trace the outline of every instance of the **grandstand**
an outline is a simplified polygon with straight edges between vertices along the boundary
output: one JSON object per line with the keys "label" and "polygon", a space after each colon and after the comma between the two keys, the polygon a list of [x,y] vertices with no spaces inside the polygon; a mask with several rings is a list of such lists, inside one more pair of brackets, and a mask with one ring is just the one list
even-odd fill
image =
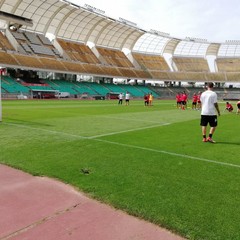
{"label": "grandstand", "polygon": [[[97,95],[102,96],[106,99],[107,93],[114,92],[118,94],[122,91],[124,93],[128,91],[131,95],[131,97],[136,98],[142,98],[146,93],[153,92],[154,97],[158,97],[160,96],[147,86],[135,85],[117,84],[119,85],[104,83],[105,84],[100,84],[92,82],[79,82],[75,81],[71,82],[63,79],[57,79],[52,80],[46,79],[41,79],[41,83],[28,82],[22,81],[17,81],[13,78],[9,76],[2,76],[2,84],[3,96],[11,94],[14,96],[16,96],[21,93],[29,97],[29,99],[34,91],[37,95],[38,92],[54,92],[52,93],[58,92],[69,93],[69,96],[73,98],[79,97],[80,98],[84,98],[88,97],[89,98],[93,98]],[[51,96],[54,98],[55,96]]]}
{"label": "grandstand", "polygon": [[97,50],[104,59],[105,60],[107,64],[115,66],[122,67],[130,68],[134,67],[133,65],[128,59],[124,53],[118,50],[104,48],[102,47],[96,47]]}
{"label": "grandstand", "polygon": [[8,50],[12,51],[10,50],[14,51],[14,49],[12,45],[10,43],[6,36],[1,32],[0,33],[0,50],[6,51]]}
{"label": "grandstand", "polygon": [[217,66],[219,71],[222,72],[240,72],[240,59],[238,58],[217,58],[216,61]]}
{"label": "grandstand", "polygon": [[61,47],[64,52],[65,50],[65,54],[68,55],[69,58],[74,61],[92,64],[99,64],[100,62],[99,60],[94,54],[88,46],[80,43],[74,42],[66,41],[62,39],[57,39],[57,41]]}
{"label": "grandstand", "polygon": [[[77,75],[91,75],[93,80],[101,78],[103,84],[105,78],[116,79],[134,80],[136,84],[138,79],[144,82],[149,81],[161,81],[174,83],[179,82],[204,82],[213,81],[218,83],[239,82],[240,63],[239,42],[212,43],[205,40],[194,38],[177,39],[163,33],[154,31],[147,31],[125,21],[116,21],[92,9],[90,13],[86,6],[78,6],[78,8],[67,1],[43,0],[40,8],[37,0],[29,2],[10,2],[3,0],[0,6],[0,11],[9,13],[18,28],[10,28],[10,23],[4,19],[0,20],[6,25],[0,32],[0,63],[2,67],[9,68],[32,70],[38,72],[47,72],[55,74],[60,74],[59,78],[63,80],[64,74]],[[68,88],[71,95],[78,95],[89,90],[89,97],[99,91],[89,88],[78,91],[78,83],[74,82],[75,85]],[[17,20],[20,15],[31,20],[33,24],[25,23],[18,24]],[[4,92],[10,93],[14,90],[5,86]],[[106,94],[105,86],[101,86],[100,94]],[[52,34],[52,40],[45,33]],[[209,56],[216,57],[210,61]],[[59,88],[65,90],[61,83]],[[45,26],[41,19],[45,19]],[[133,95],[139,96],[136,91]],[[62,19],[62,15],[67,16]]]}
{"label": "grandstand", "polygon": [[177,57],[173,57],[173,62],[176,64],[178,71],[195,72],[208,72],[210,71],[208,65],[208,63],[206,59],[201,58]]}
{"label": "grandstand", "polygon": [[167,63],[163,57],[158,55],[148,55],[134,52],[133,55],[133,56],[138,63],[143,69],[152,70],[158,70],[169,71],[170,69]]}
{"label": "grandstand", "polygon": [[2,78],[2,89],[4,90],[3,93],[15,93],[13,94],[21,93],[25,93],[25,94],[29,93],[29,88],[24,86],[21,84],[17,82],[13,79],[11,77],[5,76],[3,77]]}

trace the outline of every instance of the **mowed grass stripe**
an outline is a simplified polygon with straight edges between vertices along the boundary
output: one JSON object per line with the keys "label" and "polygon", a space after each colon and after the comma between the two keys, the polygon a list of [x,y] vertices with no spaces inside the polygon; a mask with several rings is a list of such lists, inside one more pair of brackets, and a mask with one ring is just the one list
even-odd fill
{"label": "mowed grass stripe", "polygon": [[148,148],[139,146],[110,141],[102,139],[97,139],[100,137],[112,135],[119,134],[127,132],[141,131],[146,129],[159,127],[162,126],[168,125],[169,124],[165,124],[152,126],[125,131],[100,135],[98,136],[87,137],[71,134],[68,133],[55,131],[41,128],[35,128],[23,125],[16,124],[10,123],[4,123],[4,124],[13,126],[17,127],[30,129],[38,131],[43,131],[52,134],[56,134],[64,136],[72,137],[80,139],[84,139],[93,140],[106,143],[108,144],[112,144],[117,145],[123,147],[139,149],[141,150],[153,152],[165,154],[179,157],[194,160],[200,161],[217,164],[220,165],[224,165],[230,167],[240,168],[240,165],[238,165],[226,162],[219,162],[214,160],[191,156],[190,155],[186,155],[174,152],[170,152],[162,150]]}

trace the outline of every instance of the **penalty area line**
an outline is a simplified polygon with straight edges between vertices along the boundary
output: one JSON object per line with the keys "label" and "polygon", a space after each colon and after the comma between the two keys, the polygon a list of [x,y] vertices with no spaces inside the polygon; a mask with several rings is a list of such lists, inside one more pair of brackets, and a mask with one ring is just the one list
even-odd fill
{"label": "penalty area line", "polygon": [[2,124],[13,126],[29,129],[43,131],[41,132],[45,132],[58,135],[64,135],[70,137],[72,137],[80,139],[88,139],[90,138],[82,136],[74,134],[73,134],[62,132],[52,130],[41,128],[32,127],[24,125],[17,124],[13,123],[4,123]]}
{"label": "penalty area line", "polygon": [[159,127],[168,125],[171,123],[162,123],[164,124],[160,124],[144,127],[139,128],[135,128],[127,130],[126,130],[115,132],[103,134],[92,136],[87,138],[92,139],[93,139],[101,137],[113,135],[118,134],[130,132],[139,131],[143,130],[148,129]]}

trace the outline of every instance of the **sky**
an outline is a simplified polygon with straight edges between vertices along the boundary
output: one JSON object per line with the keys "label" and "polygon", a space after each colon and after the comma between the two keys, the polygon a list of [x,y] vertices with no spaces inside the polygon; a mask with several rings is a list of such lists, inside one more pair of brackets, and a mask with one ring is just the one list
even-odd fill
{"label": "sky", "polygon": [[98,9],[105,11],[106,15],[115,19],[123,18],[132,22],[136,23],[138,27],[147,31],[152,29],[162,32],[169,33],[171,37],[183,39],[186,37],[205,39],[211,42],[223,43],[227,40],[240,40],[240,0],[121,0],[117,1],[111,0],[68,0],[78,5],[83,6],[87,4]]}

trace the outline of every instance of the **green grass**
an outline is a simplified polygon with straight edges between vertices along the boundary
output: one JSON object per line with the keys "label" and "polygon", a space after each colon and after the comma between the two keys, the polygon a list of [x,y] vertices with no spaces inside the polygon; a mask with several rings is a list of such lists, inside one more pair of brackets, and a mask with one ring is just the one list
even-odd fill
{"label": "green grass", "polygon": [[[189,239],[202,239],[213,240],[240,239],[239,225],[240,221],[240,210],[239,206],[240,194],[240,168],[239,149],[240,115],[227,113],[219,117],[219,125],[214,135],[217,144],[203,143],[199,124],[200,112],[191,110],[183,111],[175,109],[174,101],[155,101],[154,107],[143,107],[143,101],[131,101],[129,106],[118,106],[116,101],[60,101],[3,101],[3,122],[0,126],[0,162],[23,170],[35,175],[43,175],[59,179],[76,187],[93,197],[131,214],[165,227]],[[81,169],[88,169],[91,174],[83,174]],[[225,105],[221,104],[222,111]]]}

